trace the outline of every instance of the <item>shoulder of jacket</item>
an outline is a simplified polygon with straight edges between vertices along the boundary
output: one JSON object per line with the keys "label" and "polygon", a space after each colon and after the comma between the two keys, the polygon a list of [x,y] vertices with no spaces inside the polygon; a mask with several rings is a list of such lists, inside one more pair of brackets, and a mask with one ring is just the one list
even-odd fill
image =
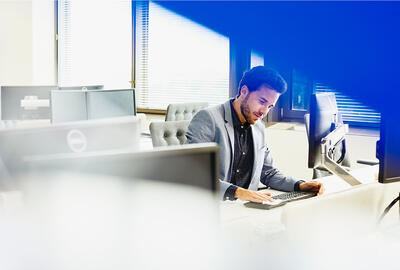
{"label": "shoulder of jacket", "polygon": [[266,127],[264,122],[261,118],[260,120],[256,122],[255,127],[260,130],[264,132],[265,132]]}

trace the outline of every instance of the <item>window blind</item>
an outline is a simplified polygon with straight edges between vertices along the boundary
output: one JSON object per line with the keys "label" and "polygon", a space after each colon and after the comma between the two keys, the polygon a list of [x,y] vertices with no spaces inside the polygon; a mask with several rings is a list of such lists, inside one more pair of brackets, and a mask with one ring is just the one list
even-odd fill
{"label": "window blind", "polygon": [[107,88],[130,88],[131,72],[132,46],[132,16],[131,1],[107,0],[94,1],[92,0],[58,0],[58,83],[60,86],[81,85],[96,85],[103,84]]}
{"label": "window blind", "polygon": [[169,103],[193,102],[207,102],[212,105],[224,102],[229,98],[229,42],[228,38],[171,11],[153,2],[136,2],[136,65],[135,69],[136,77],[137,102],[139,108],[152,109],[165,109]]}
{"label": "window blind", "polygon": [[381,118],[380,113],[364,105],[360,102],[354,99],[353,99],[339,91],[331,88],[323,84],[319,83],[314,83],[313,90],[315,93],[326,92],[334,93],[336,98],[339,111],[342,115],[343,121],[354,125],[371,126],[378,126]]}

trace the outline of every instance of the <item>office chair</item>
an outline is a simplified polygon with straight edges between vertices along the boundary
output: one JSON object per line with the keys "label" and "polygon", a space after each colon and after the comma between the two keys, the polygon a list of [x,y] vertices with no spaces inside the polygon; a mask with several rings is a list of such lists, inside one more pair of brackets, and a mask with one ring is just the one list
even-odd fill
{"label": "office chair", "polygon": [[187,120],[191,120],[194,115],[200,110],[204,108],[208,107],[208,103],[204,102],[193,102],[195,103],[190,103],[170,104],[168,105],[167,110],[165,121],[170,121]]}
{"label": "office chair", "polygon": [[182,120],[180,121],[176,121],[154,122],[150,123],[150,130],[153,146],[154,147],[185,144],[186,138],[185,134],[189,125],[190,120]]}
{"label": "office chair", "polygon": [[[332,174],[328,171],[323,170],[319,169],[313,169],[313,179],[319,178],[331,175]],[[350,160],[348,151],[347,151],[344,156],[343,160],[339,164],[348,169],[350,168]],[[305,125],[306,128],[307,138],[309,138],[310,120],[310,113],[309,115],[308,113],[304,115]],[[341,149],[338,149],[338,151],[341,151]]]}

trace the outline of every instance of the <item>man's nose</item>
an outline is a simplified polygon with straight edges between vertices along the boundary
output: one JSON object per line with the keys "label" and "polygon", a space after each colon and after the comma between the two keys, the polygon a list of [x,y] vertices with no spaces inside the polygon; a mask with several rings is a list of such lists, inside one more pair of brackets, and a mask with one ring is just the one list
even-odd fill
{"label": "man's nose", "polygon": [[260,110],[260,114],[261,112],[264,116],[268,113],[269,109],[268,107],[264,107]]}

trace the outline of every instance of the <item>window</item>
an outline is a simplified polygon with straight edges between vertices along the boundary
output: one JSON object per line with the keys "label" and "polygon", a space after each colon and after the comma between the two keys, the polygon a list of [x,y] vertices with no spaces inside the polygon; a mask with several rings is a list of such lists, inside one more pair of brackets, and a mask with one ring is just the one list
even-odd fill
{"label": "window", "polygon": [[263,54],[257,51],[253,50],[251,50],[250,68],[252,68],[256,66],[264,66],[264,58]]}
{"label": "window", "polygon": [[303,74],[296,70],[293,70],[292,77],[292,95],[291,106],[292,110],[299,111],[307,111],[308,107],[309,107],[310,93],[309,88],[310,90],[310,81]]}
{"label": "window", "polygon": [[136,65],[135,69],[137,101],[139,109],[165,109],[169,103],[193,102],[207,102],[211,105],[221,103],[227,100],[229,96],[229,41],[227,37],[221,35],[182,16],[176,14],[156,3],[142,1],[144,2],[136,2]]}
{"label": "window", "polygon": [[340,91],[318,82],[313,81],[298,70],[292,70],[291,82],[289,80],[289,94],[285,98],[283,106],[283,110],[284,118],[287,120],[297,119],[302,121],[305,113],[307,113],[311,93],[330,92],[335,94],[339,111],[341,113],[343,121],[353,126],[378,127],[380,123],[380,113],[366,106],[357,100],[354,99]]}
{"label": "window", "polygon": [[58,0],[58,83],[60,86],[81,85],[94,85],[103,84],[107,88],[130,88],[132,53],[132,18],[131,1],[114,1],[68,0]]}
{"label": "window", "polygon": [[378,127],[380,123],[380,113],[364,105],[360,102],[345,95],[339,91],[326,86],[320,83],[314,83],[313,90],[315,93],[326,92],[330,92],[335,93],[339,111],[341,113],[343,121],[350,124],[361,126],[365,126]]}

